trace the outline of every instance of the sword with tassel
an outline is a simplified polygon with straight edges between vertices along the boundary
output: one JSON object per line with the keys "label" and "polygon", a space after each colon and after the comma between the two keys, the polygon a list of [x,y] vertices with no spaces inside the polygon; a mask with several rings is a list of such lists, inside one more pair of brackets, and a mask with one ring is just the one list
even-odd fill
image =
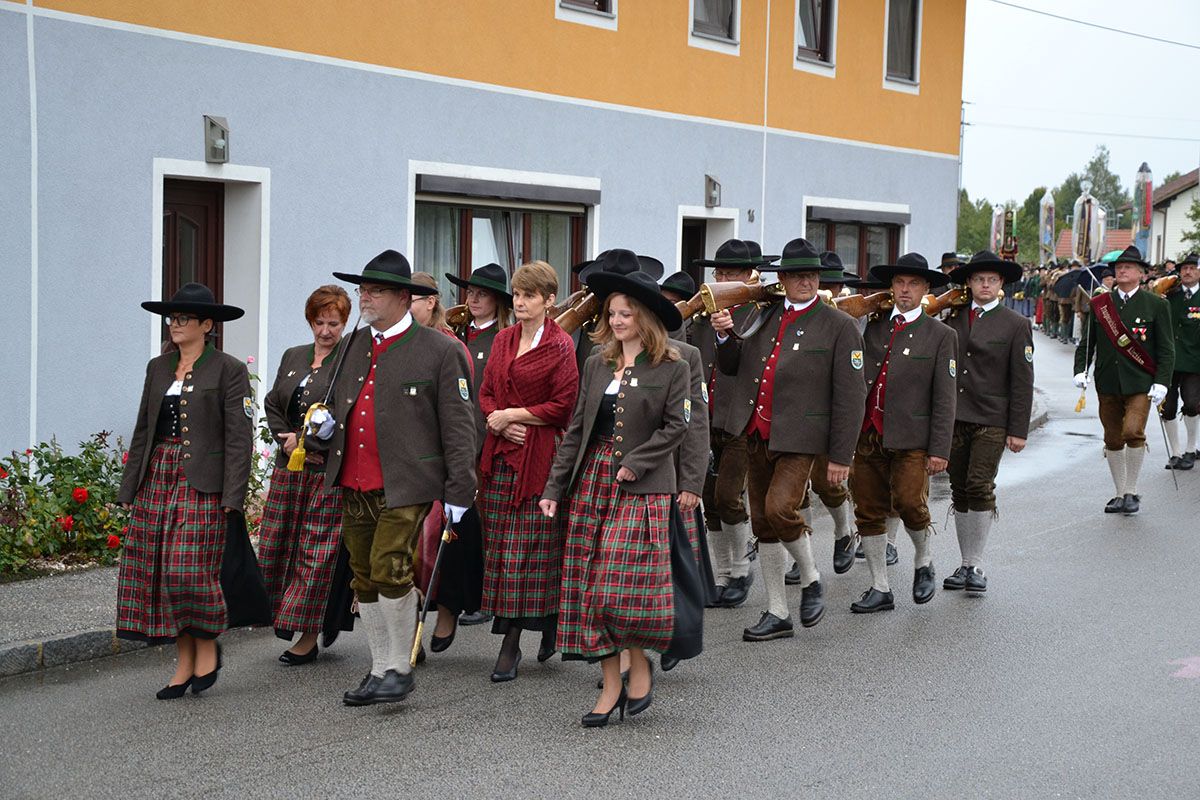
{"label": "sword with tassel", "polygon": [[444,528],[441,535],[421,613],[419,617],[410,658],[410,665],[415,667],[422,647],[423,633],[427,616],[434,601],[435,591],[446,546],[451,542],[457,539],[457,534],[453,531],[448,512],[447,514]]}

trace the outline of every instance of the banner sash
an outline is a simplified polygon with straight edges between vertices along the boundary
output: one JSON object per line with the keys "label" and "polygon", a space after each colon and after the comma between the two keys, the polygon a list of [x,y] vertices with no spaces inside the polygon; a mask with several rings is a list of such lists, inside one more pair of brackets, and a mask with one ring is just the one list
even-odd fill
{"label": "banner sash", "polygon": [[1152,377],[1156,375],[1156,363],[1153,357],[1135,341],[1119,316],[1112,292],[1103,292],[1091,298],[1090,303],[1097,322],[1115,348],[1136,365]]}

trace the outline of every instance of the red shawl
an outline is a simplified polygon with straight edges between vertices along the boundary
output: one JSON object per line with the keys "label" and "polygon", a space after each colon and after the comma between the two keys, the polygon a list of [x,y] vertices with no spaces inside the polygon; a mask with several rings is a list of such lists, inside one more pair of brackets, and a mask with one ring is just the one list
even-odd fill
{"label": "red shawl", "polygon": [[520,323],[513,325],[496,334],[487,363],[480,392],[480,404],[484,418],[497,409],[523,408],[548,424],[541,426],[528,425],[525,443],[522,447],[488,431],[484,444],[480,467],[480,485],[486,485],[491,475],[494,455],[501,454],[517,474],[517,489],[513,504],[541,495],[553,461],[556,441],[570,421],[576,401],[579,385],[574,342],[553,320],[547,319],[541,340],[536,347],[517,358],[521,332]]}

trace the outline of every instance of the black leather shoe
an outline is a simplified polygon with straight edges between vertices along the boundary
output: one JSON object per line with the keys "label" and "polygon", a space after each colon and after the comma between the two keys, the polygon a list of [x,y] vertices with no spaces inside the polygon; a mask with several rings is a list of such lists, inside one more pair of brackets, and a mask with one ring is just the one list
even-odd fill
{"label": "black leather shoe", "polygon": [[1136,514],[1140,509],[1140,495],[1132,494],[1125,494],[1123,498],[1123,506],[1121,510],[1124,514],[1129,515]]}
{"label": "black leather shoe", "polygon": [[894,544],[889,542],[886,547],[886,565],[890,566],[898,563],[898,551]]}
{"label": "black leather shoe", "polygon": [[723,603],[723,597],[726,587],[716,583],[713,595],[713,599],[706,604],[706,608],[713,608],[722,607]]}
{"label": "black leather shoe", "polygon": [[521,660],[522,653],[518,650],[510,668],[503,672],[496,670],[492,672],[490,678],[493,683],[507,682],[513,680],[517,677],[519,664]]}
{"label": "black leather shoe", "polygon": [[1123,496],[1116,496],[1108,501],[1104,509],[1104,513],[1120,513],[1124,511],[1124,505],[1125,501]]}
{"label": "black leather shoe", "polygon": [[852,537],[846,536],[835,540],[834,544],[833,563],[835,574],[843,574],[850,570],[854,563],[855,557],[854,553],[850,548]]}
{"label": "black leather shoe", "polygon": [[966,575],[965,589],[968,594],[981,594],[987,592],[987,579],[985,574],[977,567],[972,567]]}
{"label": "black leather shoe", "polygon": [[955,591],[964,589],[966,585],[969,568],[965,566],[960,566],[949,576],[943,580],[943,589]]}
{"label": "black leather shoe", "polygon": [[794,626],[790,619],[781,619],[769,612],[763,612],[759,622],[753,626],[743,630],[743,641],[765,641],[782,638],[794,637]]}
{"label": "black leather shoe", "polygon": [[653,697],[654,683],[653,662],[649,662],[650,680],[650,687],[646,695],[638,698],[628,697],[627,704],[627,712],[631,717],[641,713],[647,709],[651,704]]}
{"label": "black leather shoe", "polygon": [[623,687],[615,704],[606,712],[590,712],[584,715],[581,720],[583,727],[603,727],[607,725],[613,712],[619,710],[620,720],[624,720],[626,705],[628,700],[625,688]]}
{"label": "black leather shoe", "polygon": [[459,618],[458,623],[467,626],[478,625],[486,623],[493,619],[493,615],[483,611],[478,611],[467,614],[462,614]]}
{"label": "black leather shoe", "polygon": [[855,559],[860,560],[866,559],[865,552],[860,542],[854,554]]}
{"label": "black leather shoe", "polygon": [[382,679],[369,672],[360,683],[357,688],[344,693],[343,698],[344,704],[350,706],[358,706],[370,704],[367,700],[371,695],[375,687]]}
{"label": "black leather shoe", "polygon": [[182,684],[176,685],[168,685],[156,692],[156,698],[160,700],[165,700],[178,699],[184,695],[193,682],[194,675]]}
{"label": "black leather shoe", "polygon": [[302,654],[297,654],[293,653],[289,650],[283,652],[279,657],[279,661],[290,666],[296,666],[311,663],[317,658],[319,648],[315,643],[309,652]]}
{"label": "black leather shoe", "polygon": [[194,675],[191,682],[191,690],[193,694],[197,694],[210,688],[215,684],[222,666],[222,650],[220,642],[216,643],[216,665],[214,669],[205,675]]}
{"label": "black leather shoe", "polygon": [[442,637],[435,634],[431,636],[431,644],[430,649],[435,653],[439,653],[448,649],[454,641],[457,632],[458,620],[455,620],[454,628],[448,636]]}
{"label": "black leather shoe", "polygon": [[807,628],[812,627],[819,623],[824,613],[823,590],[819,580],[815,580],[808,586],[803,588],[800,609],[800,619],[802,626]]}
{"label": "black leather shoe", "polygon": [[1179,456],[1171,456],[1168,461],[1164,467],[1164,469],[1170,470],[1175,469],[1180,469],[1180,465],[1181,459]]}
{"label": "black leather shoe", "polygon": [[802,579],[800,567],[797,562],[785,575],[785,585],[798,585],[801,583]]}
{"label": "black leather shoe", "polygon": [[662,655],[660,662],[661,669],[665,672],[671,670],[680,663],[680,659],[673,657],[674,656]]}
{"label": "black leather shoe", "polygon": [[548,640],[544,632],[539,645],[539,647],[536,658],[539,663],[543,663],[551,658],[557,651],[555,639],[552,635]]}
{"label": "black leather shoe", "polygon": [[751,580],[748,575],[743,577],[730,578],[730,582],[726,587],[721,600],[721,607],[726,608],[738,608],[746,601]]}
{"label": "black leather shoe", "polygon": [[413,690],[415,683],[412,673],[402,674],[395,670],[387,670],[382,678],[375,682],[365,697],[362,705],[398,702],[403,700]]}
{"label": "black leather shoe", "polygon": [[852,603],[851,608],[852,613],[870,613],[894,609],[894,594],[890,591],[884,593],[872,587],[863,593],[859,600]]}
{"label": "black leather shoe", "polygon": [[930,564],[924,567],[917,568],[914,573],[913,590],[913,599],[916,604],[926,604],[933,598],[935,591],[935,571],[933,565]]}
{"label": "black leather shoe", "polygon": [[1195,462],[1195,455],[1191,452],[1183,453],[1179,458],[1179,464],[1176,469],[1185,471],[1193,469]]}

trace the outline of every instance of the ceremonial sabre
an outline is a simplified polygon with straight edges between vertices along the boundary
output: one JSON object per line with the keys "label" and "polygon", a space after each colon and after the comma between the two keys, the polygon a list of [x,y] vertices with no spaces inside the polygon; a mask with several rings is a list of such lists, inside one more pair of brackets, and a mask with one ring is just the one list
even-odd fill
{"label": "ceremonial sabre", "polygon": [[419,617],[410,658],[410,665],[415,667],[422,646],[423,632],[427,615],[433,602],[434,593],[446,545],[458,538],[451,525],[448,513],[431,573],[429,583],[420,617]]}
{"label": "ceremonial sabre", "polygon": [[[1168,464],[1175,454],[1172,451],[1165,427],[1165,422],[1162,416],[1162,408],[1166,400],[1155,407],[1160,423],[1160,427],[1164,440],[1165,448],[1168,455]],[[1179,490],[1178,480],[1174,468],[1168,469],[1171,472],[1176,492]]]}
{"label": "ceremonial sabre", "polygon": [[[361,311],[352,330],[343,342],[339,342],[336,346],[340,348],[326,395],[322,402],[311,404],[306,411],[296,447],[290,456],[286,467],[288,471],[297,472],[303,470],[306,456],[305,439],[311,428],[311,418],[316,410],[324,410],[332,416],[332,412],[328,405],[337,379],[343,366],[345,353],[349,348],[353,336],[357,331],[361,316]],[[345,348],[340,347],[344,342]]]}

